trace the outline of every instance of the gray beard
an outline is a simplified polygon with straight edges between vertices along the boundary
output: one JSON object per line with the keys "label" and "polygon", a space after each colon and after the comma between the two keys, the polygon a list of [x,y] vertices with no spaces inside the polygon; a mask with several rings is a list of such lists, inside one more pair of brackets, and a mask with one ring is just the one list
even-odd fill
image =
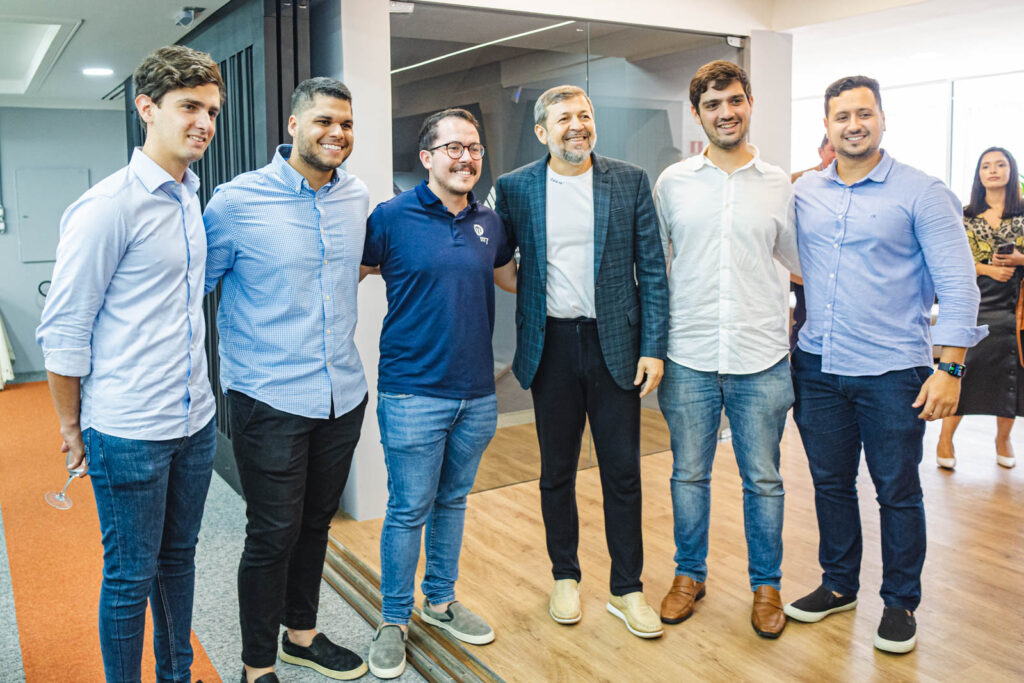
{"label": "gray beard", "polygon": [[577,166],[583,164],[590,156],[596,144],[596,134],[590,137],[591,146],[589,151],[585,152],[579,152],[571,151],[565,148],[551,149],[551,153],[558,158],[572,165]]}

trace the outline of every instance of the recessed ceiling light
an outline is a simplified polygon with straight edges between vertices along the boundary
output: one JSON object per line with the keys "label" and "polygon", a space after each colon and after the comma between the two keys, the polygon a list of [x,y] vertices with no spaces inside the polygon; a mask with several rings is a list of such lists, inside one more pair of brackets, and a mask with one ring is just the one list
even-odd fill
{"label": "recessed ceiling light", "polygon": [[108,68],[82,68],[82,73],[87,76],[101,77],[110,76],[114,73],[112,69]]}

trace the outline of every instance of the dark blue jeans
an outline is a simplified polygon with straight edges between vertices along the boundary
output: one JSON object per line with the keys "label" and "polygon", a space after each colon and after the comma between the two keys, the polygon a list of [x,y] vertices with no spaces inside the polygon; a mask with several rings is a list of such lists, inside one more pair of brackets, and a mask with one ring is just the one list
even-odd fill
{"label": "dark blue jeans", "polygon": [[819,561],[823,571],[822,584],[843,595],[855,595],[859,588],[862,539],[856,482],[862,445],[880,509],[883,579],[880,594],[886,606],[915,610],[922,595],[920,577],[926,550],[925,514],[918,468],[922,459],[925,424],[912,404],[932,369],[919,367],[889,372],[879,376],[842,376],[821,372],[821,357],[797,349],[792,356],[795,394],[794,417],[799,428],[815,488],[815,501],[819,530]]}
{"label": "dark blue jeans", "polygon": [[99,633],[106,681],[134,683],[140,680],[147,598],[152,608],[157,681],[189,682],[193,653],[190,642],[195,572],[194,556],[216,448],[216,431],[213,420],[193,436],[161,441],[134,440],[107,435],[90,428],[83,432],[89,474],[94,491],[104,548],[104,564],[99,607]]}

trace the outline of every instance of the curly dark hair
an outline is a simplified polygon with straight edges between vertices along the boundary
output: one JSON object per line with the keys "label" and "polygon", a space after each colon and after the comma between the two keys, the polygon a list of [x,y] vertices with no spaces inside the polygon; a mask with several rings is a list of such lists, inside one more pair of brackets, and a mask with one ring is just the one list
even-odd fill
{"label": "curly dark hair", "polygon": [[157,49],[142,62],[133,74],[134,95],[147,95],[158,107],[162,99],[168,92],[182,88],[192,88],[211,83],[218,86],[222,103],[227,93],[218,65],[209,54],[181,45],[172,45]]}
{"label": "curly dark hair", "polygon": [[731,62],[723,60],[715,60],[700,67],[690,82],[689,91],[689,98],[692,105],[695,109],[698,107],[701,95],[711,88],[718,90],[723,90],[736,80],[740,82],[749,102],[751,95],[751,88],[747,74],[741,67]]}

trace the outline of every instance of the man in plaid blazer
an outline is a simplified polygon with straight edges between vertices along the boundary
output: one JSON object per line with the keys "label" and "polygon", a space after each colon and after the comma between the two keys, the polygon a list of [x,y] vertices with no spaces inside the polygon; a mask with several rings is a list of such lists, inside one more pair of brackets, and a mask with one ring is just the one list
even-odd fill
{"label": "man in plaid blazer", "polygon": [[577,504],[575,498],[575,478],[585,420],[588,416],[600,467],[607,541],[612,562],[608,611],[622,619],[632,634],[649,639],[663,634],[658,616],[645,602],[640,579],[643,561],[639,438],[640,434],[640,398],[654,389],[661,379],[666,352],[668,303],[666,269],[648,177],[641,167],[593,154],[596,135],[592,103],[581,88],[563,85],[544,92],[535,106],[535,133],[550,153],[543,159],[500,177],[496,186],[496,211],[503,218],[511,245],[519,247],[521,260],[517,280],[517,347],[512,369],[523,387],[532,391],[541,456],[540,500],[555,583],[548,610],[556,623],[573,624],[580,620]]}

